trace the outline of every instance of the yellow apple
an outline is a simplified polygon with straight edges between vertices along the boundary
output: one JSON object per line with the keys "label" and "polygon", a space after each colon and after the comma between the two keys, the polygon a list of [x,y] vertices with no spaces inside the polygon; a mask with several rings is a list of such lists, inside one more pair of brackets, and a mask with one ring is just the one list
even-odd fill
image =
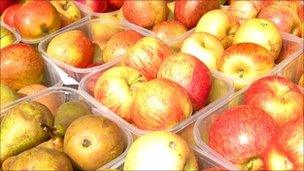
{"label": "yellow apple", "polygon": [[218,10],[213,10],[208,12],[202,16],[202,17],[199,21],[195,30],[195,32],[206,32],[211,34],[218,38],[224,48],[225,49],[229,47],[232,44],[234,36],[237,31],[239,27],[239,23],[236,18],[231,15],[228,11],[220,9],[216,9]]}
{"label": "yellow apple", "polygon": [[218,70],[217,65],[217,61],[220,59],[224,52],[224,49],[220,41],[214,36],[208,33],[204,32],[195,32],[185,39],[182,45],[181,50],[182,53],[186,53],[192,55],[196,57],[206,64],[209,69],[214,70]]}
{"label": "yellow apple", "polygon": [[228,10],[231,14],[237,18],[240,23],[244,23],[247,20],[256,17],[260,11],[262,7],[262,2],[260,1],[253,0],[245,1],[236,0],[232,1],[228,9]]}
{"label": "yellow apple", "polygon": [[1,30],[0,32],[1,36],[0,43],[0,47],[1,49],[13,43],[14,43],[15,39],[14,35],[7,29],[6,28],[1,26]]}
{"label": "yellow apple", "polygon": [[275,24],[268,20],[262,19],[255,18],[247,20],[243,25],[241,25],[239,29],[236,33],[233,40],[233,44],[248,42],[255,43],[260,45],[267,49],[271,54],[274,60],[277,58],[281,50],[282,44],[282,38],[281,34],[279,30]]}

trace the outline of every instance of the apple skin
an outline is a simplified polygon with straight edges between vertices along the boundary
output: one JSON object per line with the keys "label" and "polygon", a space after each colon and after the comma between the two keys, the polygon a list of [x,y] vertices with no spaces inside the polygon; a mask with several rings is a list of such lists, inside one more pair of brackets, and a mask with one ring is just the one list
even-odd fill
{"label": "apple skin", "polygon": [[185,25],[188,29],[191,29],[195,27],[202,16],[209,11],[214,10],[212,9],[217,9],[219,8],[219,4],[218,0],[189,0],[191,1],[185,0],[179,0],[175,2],[174,16],[175,20],[179,21],[180,22]]}
{"label": "apple skin", "polygon": [[260,1],[243,1],[236,0],[232,1],[228,9],[228,10],[231,14],[237,18],[240,23],[244,23],[247,20],[251,18],[255,18],[258,14],[262,8],[262,2]]}
{"label": "apple skin", "polygon": [[79,30],[72,30],[60,34],[54,37],[50,42],[47,48],[47,52],[50,57],[65,63],[72,66],[80,68],[84,68],[91,64],[93,59],[94,48],[92,43],[85,33]]}
{"label": "apple skin", "polygon": [[44,63],[42,58],[38,52],[33,46],[21,43],[17,44],[13,44],[1,49],[1,83],[5,84],[14,90],[18,90],[23,87],[33,84],[38,84],[42,82],[44,75]]}
{"label": "apple skin", "polygon": [[301,4],[299,0],[262,0],[262,2],[265,8],[266,7],[272,5],[276,5],[284,7],[289,7],[294,11],[295,11],[297,14],[299,10],[300,12],[301,7]]}
{"label": "apple skin", "polygon": [[224,74],[233,78],[234,79],[235,87],[238,90],[251,83],[255,79],[265,74],[272,69],[273,66],[275,65],[272,57],[266,49],[259,45],[252,43],[238,43],[240,44],[235,44],[230,47],[226,49],[222,57],[218,61],[219,71],[223,72]]}
{"label": "apple skin", "polygon": [[302,74],[299,80],[298,85],[304,87],[304,74]]}
{"label": "apple skin", "polygon": [[304,158],[303,151],[304,137],[303,126],[304,128],[303,121],[303,116],[296,120],[288,123],[278,130],[276,134],[273,138],[272,143],[268,146],[266,151],[263,156],[264,161],[265,165],[265,169],[270,170],[304,170]]}
{"label": "apple skin", "polygon": [[143,83],[141,87],[134,93],[134,103],[133,101],[131,116],[134,123],[138,128],[145,130],[149,130],[153,131],[158,130],[165,130],[173,127],[182,121],[191,116],[193,111],[191,101],[185,89],[176,83],[170,80],[162,78],[157,78],[150,81]]}
{"label": "apple skin", "polygon": [[[187,143],[182,138],[175,134],[169,132],[161,131],[155,131],[144,135],[135,140],[133,144],[131,145],[126,157],[123,170],[199,170],[197,160],[191,149]],[[157,148],[157,152],[155,151]]]}
{"label": "apple skin", "polygon": [[35,39],[40,38],[61,28],[61,23],[59,15],[56,10],[49,1],[44,0],[40,0],[38,1],[29,1],[25,3],[18,9],[14,18],[14,23],[15,27],[18,31],[22,37],[29,39]]}
{"label": "apple skin", "polygon": [[13,28],[15,28],[14,24],[14,20],[15,14],[16,14],[18,9],[20,8],[22,4],[18,3],[13,5],[12,5],[7,8],[3,13],[1,17],[2,21],[8,25]]}
{"label": "apple skin", "polygon": [[204,107],[208,99],[209,93],[211,89],[212,83],[212,76],[210,71],[204,63],[198,59],[190,55],[181,53],[176,53],[164,60],[159,69],[157,77],[160,78],[165,78],[173,81],[177,83],[184,88],[187,92],[189,96],[193,106],[193,110],[196,111]]}
{"label": "apple skin", "polygon": [[59,14],[61,22],[61,27],[64,27],[76,21],[80,20],[82,16],[81,17],[81,12],[77,6],[71,1],[67,0],[55,0],[57,1],[51,0],[53,1],[50,1],[54,7],[55,7]]}
{"label": "apple skin", "polygon": [[114,67],[108,70],[101,74],[96,83],[94,89],[94,96],[98,101],[102,103],[111,110],[117,114],[122,118],[129,122],[132,122],[131,115],[133,113],[132,108],[132,104],[134,99],[133,92],[141,86],[141,83],[146,81],[146,79],[140,72],[133,68],[124,66],[120,66],[118,67]]}
{"label": "apple skin", "polygon": [[105,0],[75,0],[78,2],[84,5],[93,11],[93,12],[100,13],[106,12],[106,11],[108,7],[108,2]]}
{"label": "apple skin", "polygon": [[5,47],[14,43],[16,39],[14,35],[9,30],[2,26],[1,25],[0,37],[1,35],[0,43],[0,47],[1,49]]}
{"label": "apple skin", "polygon": [[124,0],[107,0],[109,6],[114,9],[118,9],[121,8],[122,4],[123,6]]}
{"label": "apple skin", "polygon": [[261,11],[258,16],[258,18],[266,19],[272,21],[277,27],[280,31],[296,35],[296,36],[300,36],[301,34],[301,21],[297,13],[294,11],[289,7],[285,6],[271,5],[261,10]]}
{"label": "apple skin", "polygon": [[7,8],[15,3],[15,0],[1,0],[0,3],[0,12],[1,16],[3,13]]}
{"label": "apple skin", "polygon": [[114,59],[118,57],[121,57],[126,54],[127,50],[143,37],[141,34],[135,31],[131,30],[125,30],[114,35],[108,40],[103,51],[103,60],[105,63],[109,62]]}
{"label": "apple skin", "polygon": [[282,37],[280,32],[276,25],[272,22],[268,20],[262,19],[254,18],[248,20],[243,24],[241,25],[239,29],[236,33],[233,40],[233,44],[248,42],[259,44],[271,52],[274,61],[277,57],[278,57],[281,50],[282,44]]}
{"label": "apple skin", "polygon": [[224,49],[228,48],[232,43],[235,34],[239,28],[239,23],[236,18],[229,13],[229,12],[225,10],[220,9],[218,10],[214,10],[210,11],[203,15],[201,19],[199,21],[195,30],[195,32],[205,32],[209,33],[213,35],[219,39]]}
{"label": "apple skin", "polygon": [[146,28],[151,28],[157,24],[158,24],[166,20],[167,20],[168,14],[168,8],[166,2],[163,0],[151,1],[147,1],[143,0],[139,1],[129,0],[125,0],[123,6],[122,5],[123,14],[126,20],[139,26]]}
{"label": "apple skin", "polygon": [[244,104],[246,104],[258,107],[263,110],[271,116],[276,122],[280,126],[282,126],[288,122],[294,120],[299,117],[303,115],[303,104],[304,106],[303,98],[303,94],[296,84],[293,83],[287,79],[282,77],[276,76],[269,76],[258,80],[251,85],[246,92],[244,96]]}
{"label": "apple skin", "polygon": [[159,38],[165,42],[169,42],[169,41],[178,37],[187,32],[187,28],[181,23],[177,21],[173,20],[169,21],[165,21],[158,24],[154,26],[152,30],[156,35]]}
{"label": "apple skin", "polygon": [[145,37],[140,40],[128,50],[126,54],[122,59],[122,65],[124,65],[132,67],[138,70],[139,71],[149,80],[156,78],[157,74],[157,73],[162,62],[164,60],[172,54],[173,54],[173,50],[166,44],[160,40],[156,38],[152,37]]}
{"label": "apple skin", "polygon": [[262,169],[262,160],[261,156],[264,151],[271,140],[277,129],[277,125],[271,117],[260,109],[252,106],[246,105],[239,106],[235,106],[225,110],[220,114],[212,124],[209,133],[209,146],[218,153],[234,164],[239,165],[242,169],[247,170],[252,163],[254,169]]}
{"label": "apple skin", "polygon": [[218,70],[218,64],[217,66],[218,61],[222,56],[224,52],[224,49],[221,43],[216,37],[211,34],[204,32],[195,32],[190,35],[184,40],[181,48],[181,52],[184,53],[190,54],[196,57],[207,65],[207,67],[211,70]]}

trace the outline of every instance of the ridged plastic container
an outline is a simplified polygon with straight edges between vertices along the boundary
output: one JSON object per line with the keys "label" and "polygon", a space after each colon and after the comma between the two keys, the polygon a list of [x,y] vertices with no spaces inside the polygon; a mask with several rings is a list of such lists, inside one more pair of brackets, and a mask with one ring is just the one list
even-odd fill
{"label": "ridged plastic container", "polygon": [[14,36],[15,38],[15,42],[14,40],[13,44],[16,44],[20,42],[21,41],[21,37],[20,36],[16,31],[6,24],[1,20],[1,27],[3,27],[10,31]]}
{"label": "ridged plastic container", "polygon": [[119,12],[119,10],[111,11],[112,12],[98,13],[93,11],[89,8],[82,4],[76,1],[72,1],[79,6],[81,6],[82,9],[84,9],[89,13],[92,18],[99,18],[111,16],[117,16]]}
{"label": "ridged plastic container", "polygon": [[[233,85],[232,81],[228,78],[223,77],[223,75],[217,72],[213,72],[213,84],[212,89],[210,93],[208,103],[206,106],[195,113],[192,116],[181,122],[169,130],[170,131],[175,133],[179,132],[184,129],[196,120],[199,116],[204,115],[208,111],[212,109],[224,99],[228,98],[234,92]],[[98,70],[88,75],[82,79],[79,85],[79,89],[81,93],[91,101],[99,109],[109,116],[116,120],[118,122],[125,126],[131,132],[136,136],[140,136],[150,131],[142,130],[124,120],[101,103],[95,99],[92,93],[88,88],[95,84],[95,83],[99,77],[106,69],[101,69],[103,70]],[[117,60],[117,65],[119,62]]]}
{"label": "ridged plastic container", "polygon": [[[113,61],[97,66],[89,68],[78,68],[71,66],[53,58],[47,54],[47,48],[50,41],[56,36],[65,32],[76,29],[84,31],[87,35],[92,41],[94,44],[94,41],[92,37],[91,28],[90,28],[92,23],[94,22],[103,23],[111,26],[111,22],[113,22],[113,20],[109,20],[106,18],[98,18],[96,19],[90,20],[74,26],[67,29],[61,32],[55,34],[49,37],[44,40],[39,44],[38,48],[45,60],[54,63],[61,68],[64,72],[68,74],[68,76],[73,78],[77,81],[79,81],[86,75],[93,72],[94,71],[100,69],[105,69],[111,67],[115,63],[116,63],[118,59],[114,59]],[[123,30],[132,29],[120,24],[120,29]],[[139,32],[141,34],[144,36],[148,36],[146,35],[148,34]]]}
{"label": "ridged plastic container", "polygon": [[[282,68],[283,68],[291,61],[297,58],[302,52],[303,54],[303,39],[297,37],[293,35],[285,33],[281,33],[283,42],[280,54],[278,58],[283,59],[278,64],[276,61],[276,64],[269,72],[264,75],[260,75],[260,77],[253,79],[252,80],[247,82],[246,85],[248,85],[258,79],[265,76],[276,72]],[[180,49],[183,42],[193,31],[194,33],[194,29],[192,30],[183,37],[178,40],[169,42],[170,47],[174,48],[175,51],[180,52]],[[225,75],[225,77],[230,77],[234,82],[242,79],[234,78]]]}
{"label": "ridged plastic container", "polygon": [[54,88],[49,88],[38,93],[30,96],[17,103],[15,103],[1,110],[1,118],[4,113],[5,112],[11,108],[23,102],[28,101],[34,101],[44,97],[50,94],[54,95],[57,97],[61,104],[65,102],[71,101],[80,100],[85,102],[93,108],[91,108],[92,113],[96,115],[100,115],[106,118],[107,118],[117,124],[120,128],[123,135],[124,140],[125,144],[125,149],[123,153],[115,159],[104,165],[97,170],[111,169],[115,169],[121,167],[123,160],[126,155],[129,148],[133,140],[132,141],[132,136],[130,132],[126,131],[126,129],[121,125],[116,123],[114,119],[110,118],[95,108],[93,104],[89,101],[76,90],[74,89],[62,87],[52,87]]}
{"label": "ridged plastic container", "polygon": [[[60,77],[58,73],[54,67],[54,64],[50,63],[46,61],[44,61],[45,72],[44,77],[45,75],[43,82],[41,84],[45,85],[47,87],[61,87],[63,84]],[[28,97],[29,96],[25,96],[11,103],[9,103],[3,106],[3,108],[12,104],[16,102],[22,101]]]}
{"label": "ridged plastic container", "polygon": [[[44,36],[40,38],[34,39],[30,39],[22,37],[21,33],[20,35],[21,37],[21,41],[28,44],[37,44],[43,40],[48,37],[64,30],[72,26],[77,25],[90,19],[90,16],[88,11],[80,6],[78,5],[80,4],[75,3],[80,10],[81,12],[82,18],[80,20],[76,21],[75,22],[68,25],[59,29],[54,32]],[[14,30],[18,33],[19,33],[17,29]]]}
{"label": "ridged plastic container", "polygon": [[[220,164],[220,166],[225,168],[229,170],[238,170],[237,166],[234,165],[212,149],[212,148],[208,146],[208,140],[209,130],[211,125],[214,121],[221,113],[221,112],[230,107],[242,104],[244,94],[247,89],[242,89],[242,90],[237,92],[237,93],[221,102],[218,106],[209,111],[204,115],[200,116],[198,120],[195,123],[193,131],[194,140],[198,148],[200,149],[199,152],[203,154],[207,157]],[[303,67],[303,62],[304,58],[303,54],[295,58],[288,58],[290,59],[287,64],[280,68],[279,68],[274,72],[269,75],[279,75],[284,77],[294,82],[294,83],[298,83],[299,80],[304,71]]]}

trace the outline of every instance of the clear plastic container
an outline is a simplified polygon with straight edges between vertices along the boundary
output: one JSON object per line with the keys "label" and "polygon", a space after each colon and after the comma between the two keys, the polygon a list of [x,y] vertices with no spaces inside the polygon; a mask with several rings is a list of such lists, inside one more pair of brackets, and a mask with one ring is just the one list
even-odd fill
{"label": "clear plastic container", "polygon": [[1,22],[1,27],[3,27],[10,31],[14,36],[15,38],[15,42],[14,40],[13,44],[16,44],[20,42],[21,40],[21,38],[19,34],[13,29],[8,25],[6,24],[2,21]]}
{"label": "clear plastic container", "polygon": [[[207,105],[192,115],[192,116],[181,122],[169,130],[170,131],[175,133],[179,132],[184,129],[196,120],[199,116],[203,115],[208,111],[212,109],[224,99],[228,98],[234,92],[232,80],[228,78],[223,77],[222,73],[217,72],[213,72],[213,85],[209,97]],[[92,92],[89,90],[95,83],[99,77],[106,69],[102,69],[94,72],[88,75],[81,80],[79,87],[80,92],[99,108],[102,111],[109,116],[113,118],[130,130],[135,136],[140,136],[150,131],[142,130],[140,129],[121,118],[101,103],[94,98]],[[117,60],[117,65],[119,62]]]}
{"label": "clear plastic container", "polygon": [[[237,167],[223,157],[208,146],[208,140],[209,130],[211,125],[214,121],[221,113],[223,111],[228,108],[242,104],[244,94],[247,89],[242,89],[232,96],[228,98],[223,101],[216,107],[211,110],[209,110],[206,114],[199,117],[194,126],[193,131],[194,141],[200,150],[198,151],[214,161],[216,161],[223,167],[229,170],[238,170]],[[294,83],[298,83],[299,80],[304,71],[303,66],[303,61],[304,56],[302,55],[295,58],[288,58],[290,59],[287,64],[270,74],[271,75],[279,75],[284,77],[294,82]]]}
{"label": "clear plastic container", "polygon": [[[79,81],[86,75],[93,72],[95,70],[100,69],[104,69],[108,68],[117,62],[118,58],[113,60],[113,61],[97,66],[89,68],[77,68],[64,63],[51,57],[47,54],[47,48],[50,41],[56,36],[65,32],[76,29],[84,31],[87,35],[92,41],[94,44],[94,39],[93,39],[91,31],[92,31],[91,26],[91,24],[95,22],[106,25],[112,25],[113,20],[105,18],[99,18],[91,20],[90,20],[74,26],[67,29],[61,32],[52,35],[44,40],[39,44],[38,48],[42,55],[45,59],[46,60],[56,64],[58,66],[66,73],[68,74],[68,76],[73,78],[77,81]],[[124,30],[131,29],[119,23],[119,21],[115,21],[119,24],[119,29]],[[144,36],[149,36],[145,33],[144,33],[137,31]]]}
{"label": "clear plastic container", "polygon": [[[297,37],[293,35],[285,33],[281,33],[282,35],[283,42],[282,44],[282,48],[280,53],[278,59],[282,59],[279,63],[277,59],[276,64],[267,74],[260,76],[245,83],[243,84],[248,85],[258,79],[265,76],[276,72],[285,66],[291,61],[297,58],[302,52],[303,54],[303,39]],[[194,29],[178,40],[169,42],[170,47],[174,48],[176,52],[180,52],[180,49],[183,42],[193,31],[194,33]],[[241,79],[230,77],[234,81],[241,82],[241,80]],[[224,75],[228,78],[229,76]]]}
{"label": "clear plastic container", "polygon": [[99,18],[111,16],[117,16],[119,14],[119,10],[117,10],[109,12],[101,13],[95,12],[90,9],[84,5],[76,1],[74,1],[75,5],[76,3],[77,5],[82,7],[82,9],[85,9],[90,14],[92,18]]}
{"label": "clear plastic container", "polygon": [[[44,77],[45,75],[44,79],[41,84],[45,85],[47,87],[61,87],[63,84],[59,75],[54,66],[55,65],[46,61],[44,61],[45,72]],[[3,106],[3,108],[13,103],[17,102],[22,101],[28,97],[26,96],[25,96],[11,103],[9,103]]]}
{"label": "clear plastic container", "polygon": [[[90,19],[90,17],[89,13],[86,9],[82,8],[83,7],[78,5],[80,4],[75,3],[79,8],[81,12],[82,18],[80,20],[76,21],[75,22],[68,25],[59,29],[54,32],[44,36],[40,38],[35,39],[31,39],[25,38],[20,35],[21,37],[21,41],[28,44],[37,44],[46,38],[52,35],[62,31],[72,26],[77,25]],[[18,34],[18,30],[16,29],[15,30]]]}
{"label": "clear plastic container", "polygon": [[37,100],[46,96],[50,94],[55,95],[61,103],[67,102],[70,101],[80,100],[85,102],[92,107],[92,113],[98,115],[105,117],[114,122],[120,127],[123,134],[124,141],[125,143],[125,149],[123,153],[115,159],[106,164],[99,168],[99,170],[110,169],[115,169],[121,166],[123,162],[123,158],[125,157],[128,150],[133,140],[132,139],[132,135],[121,125],[116,123],[114,119],[110,118],[95,108],[93,104],[89,101],[76,90],[74,89],[63,87],[53,87],[42,91],[38,93],[27,97],[22,100],[7,107],[2,110],[1,111],[1,118],[3,114],[3,113],[10,109],[11,108],[25,101],[32,101]]}

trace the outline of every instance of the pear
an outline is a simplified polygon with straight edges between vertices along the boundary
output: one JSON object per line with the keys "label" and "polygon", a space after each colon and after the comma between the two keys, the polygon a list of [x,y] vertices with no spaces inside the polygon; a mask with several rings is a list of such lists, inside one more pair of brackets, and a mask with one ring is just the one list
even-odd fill
{"label": "pear", "polygon": [[59,137],[54,137],[48,141],[42,143],[37,146],[38,147],[44,147],[48,148],[62,152],[63,152],[63,139]]}
{"label": "pear", "polygon": [[65,135],[64,140],[64,151],[72,160],[77,167],[82,170],[95,170],[119,156],[123,152],[124,148],[124,141],[123,136],[120,129],[116,124],[109,120],[101,116],[95,115],[87,115],[79,118],[74,121],[68,128]]}
{"label": "pear", "polygon": [[47,107],[37,102],[24,102],[10,109],[3,114],[4,115],[1,121],[1,136],[0,151],[1,163],[8,157],[15,155],[23,151],[31,148],[45,141],[50,137],[44,126],[49,127],[53,126],[53,119],[51,113]]}
{"label": "pear", "polygon": [[73,169],[72,165],[68,157],[62,152],[48,148],[44,147],[36,147],[29,150],[27,150],[23,152],[16,156],[10,157],[4,161],[3,165],[2,166],[2,170],[61,170],[59,171],[68,170],[66,171],[73,170]]}
{"label": "pear", "polygon": [[14,101],[18,99],[19,98],[16,92],[9,87],[5,85],[2,82],[0,85],[0,95],[1,99],[0,104],[1,108],[9,103]]}
{"label": "pear", "polygon": [[63,137],[68,126],[76,119],[82,116],[86,115],[91,114],[91,112],[90,108],[86,103],[79,101],[71,101],[63,104],[59,107],[55,115],[54,122],[55,128],[58,135]]}

